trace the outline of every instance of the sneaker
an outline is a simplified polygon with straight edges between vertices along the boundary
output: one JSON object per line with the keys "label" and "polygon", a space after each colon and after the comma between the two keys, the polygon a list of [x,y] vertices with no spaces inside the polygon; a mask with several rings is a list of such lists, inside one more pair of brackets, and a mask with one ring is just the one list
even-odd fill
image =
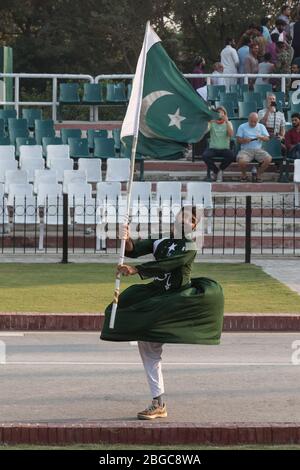
{"label": "sneaker", "polygon": [[223,182],[223,171],[221,170],[220,169],[217,175],[216,182]]}
{"label": "sneaker", "polygon": [[142,411],[137,414],[137,418],[141,420],[148,420],[167,417],[167,413],[166,404],[162,406],[159,405],[158,400],[154,399],[151,405],[143,411]]}

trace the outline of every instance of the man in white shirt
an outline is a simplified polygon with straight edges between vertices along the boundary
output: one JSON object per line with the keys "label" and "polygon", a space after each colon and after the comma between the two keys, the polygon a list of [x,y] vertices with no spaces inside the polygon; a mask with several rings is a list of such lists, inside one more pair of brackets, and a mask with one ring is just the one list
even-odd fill
{"label": "man in white shirt", "polygon": [[283,140],[285,135],[285,124],[286,126],[285,118],[283,113],[277,110],[276,103],[276,96],[272,94],[267,96],[267,107],[259,111],[258,114],[259,121],[266,127],[270,135],[271,136],[275,136],[281,140]]}
{"label": "man in white shirt", "polygon": [[[237,52],[235,48],[235,40],[232,38],[227,39],[225,48],[221,52],[221,62],[224,68],[224,74],[237,74],[239,66],[239,58]],[[237,78],[225,78],[226,88],[228,92],[231,85],[237,84]]]}
{"label": "man in white shirt", "polygon": [[214,76],[211,79],[211,85],[225,85],[225,80],[221,75],[223,74],[224,68],[223,64],[219,62],[216,62],[213,67],[214,71],[212,75]]}

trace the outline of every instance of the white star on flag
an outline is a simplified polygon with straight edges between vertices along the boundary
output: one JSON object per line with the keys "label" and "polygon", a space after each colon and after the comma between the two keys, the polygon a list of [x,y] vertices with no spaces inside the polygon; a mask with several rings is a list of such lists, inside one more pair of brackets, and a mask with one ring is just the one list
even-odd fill
{"label": "white star on flag", "polygon": [[175,247],[178,245],[173,243],[172,244],[168,249],[168,251],[167,255],[168,257],[171,253],[171,251],[175,251]]}
{"label": "white star on flag", "polygon": [[174,126],[176,126],[180,131],[181,129],[181,121],[185,120],[186,118],[187,117],[180,116],[180,108],[177,108],[177,110],[175,114],[168,114],[168,115],[170,119],[169,127]]}

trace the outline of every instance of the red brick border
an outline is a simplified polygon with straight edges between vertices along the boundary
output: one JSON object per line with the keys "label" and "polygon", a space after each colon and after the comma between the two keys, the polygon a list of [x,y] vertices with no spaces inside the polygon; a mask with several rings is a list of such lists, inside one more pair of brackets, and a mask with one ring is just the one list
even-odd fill
{"label": "red brick border", "polygon": [[92,422],[67,424],[63,423],[0,423],[0,443],[11,444],[49,444],[97,443],[150,444],[205,444],[222,445],[245,444],[300,444],[300,424],[294,423],[224,423],[199,424],[195,423],[169,423],[127,422]]}
{"label": "red brick border", "polygon": [[[100,331],[102,327],[104,318],[103,314],[89,313],[62,313],[58,314],[44,313],[10,313],[0,312],[0,331]],[[300,314],[226,314],[224,318],[224,324],[223,331],[228,332],[257,332],[261,331],[278,332],[300,332]]]}

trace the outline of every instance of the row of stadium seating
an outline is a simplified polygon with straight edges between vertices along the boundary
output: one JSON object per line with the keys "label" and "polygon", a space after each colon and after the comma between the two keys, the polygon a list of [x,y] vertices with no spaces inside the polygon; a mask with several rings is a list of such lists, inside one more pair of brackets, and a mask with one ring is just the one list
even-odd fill
{"label": "row of stadium seating", "polygon": [[80,87],[78,83],[61,83],[59,86],[59,95],[58,100],[59,104],[72,104],[79,105],[77,104],[90,105],[99,105],[105,103],[109,104],[122,103],[126,104],[129,101],[132,87],[131,83],[126,86],[124,82],[104,83],[101,82],[96,84],[86,83],[83,86],[83,95],[81,100],[80,95]]}

